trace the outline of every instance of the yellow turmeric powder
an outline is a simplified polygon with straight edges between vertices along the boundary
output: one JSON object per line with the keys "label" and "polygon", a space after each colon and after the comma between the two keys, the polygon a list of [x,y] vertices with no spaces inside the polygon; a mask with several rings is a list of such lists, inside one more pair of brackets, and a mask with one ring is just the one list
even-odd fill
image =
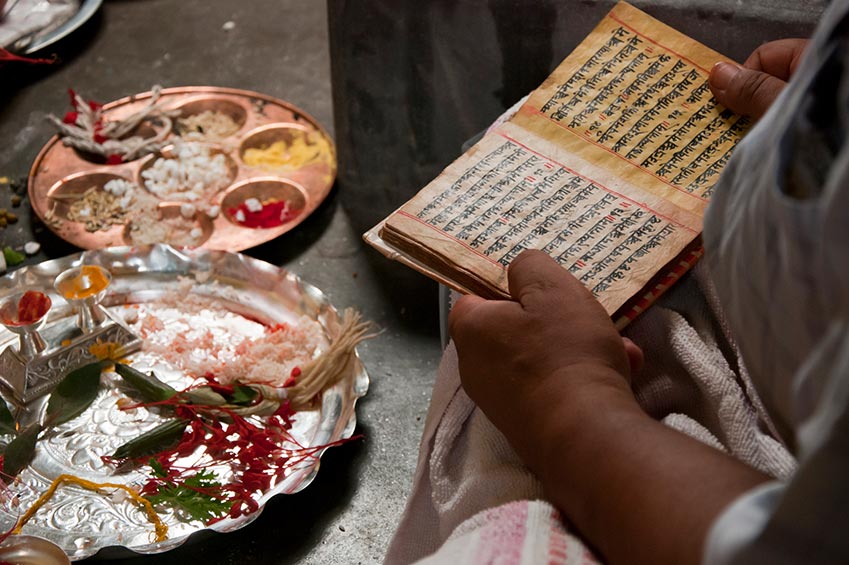
{"label": "yellow turmeric powder", "polygon": [[317,132],[310,132],[306,134],[295,136],[289,144],[284,141],[277,141],[268,146],[261,148],[248,148],[243,155],[243,160],[247,165],[273,172],[283,169],[297,169],[312,163],[320,161],[329,161],[331,154],[330,145],[324,137]]}
{"label": "yellow turmeric powder", "polygon": [[57,282],[56,288],[65,299],[82,299],[93,296],[106,288],[111,283],[111,278],[107,271],[101,267],[93,265],[85,265],[80,268],[80,272],[75,276],[65,278]]}

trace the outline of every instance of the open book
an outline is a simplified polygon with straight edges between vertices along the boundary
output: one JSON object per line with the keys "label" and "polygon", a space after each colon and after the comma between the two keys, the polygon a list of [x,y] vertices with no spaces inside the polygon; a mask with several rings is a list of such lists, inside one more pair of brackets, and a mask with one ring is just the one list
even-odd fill
{"label": "open book", "polygon": [[713,99],[707,81],[710,68],[724,57],[625,3],[618,4],[530,97],[510,120],[494,128],[419,193],[363,237],[387,256],[402,262],[455,289],[489,298],[508,298],[507,266],[524,248],[541,249],[553,257],[594,293],[620,328],[646,308],[699,258],[703,214],[714,184],[736,144],[748,128],[750,122],[724,108]]}

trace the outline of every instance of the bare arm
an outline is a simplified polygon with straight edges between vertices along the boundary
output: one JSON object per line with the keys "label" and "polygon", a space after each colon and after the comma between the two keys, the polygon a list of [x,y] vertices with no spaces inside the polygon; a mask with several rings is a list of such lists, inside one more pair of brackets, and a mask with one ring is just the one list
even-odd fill
{"label": "bare arm", "polygon": [[624,344],[603,309],[576,279],[541,252],[525,252],[514,261],[508,274],[513,301],[488,301],[475,297],[463,297],[452,311],[449,323],[458,351],[463,387],[505,435],[525,463],[542,480],[547,496],[610,563],[699,563],[708,528],[720,512],[738,495],[769,478],[736,460],[656,422],[639,409],[628,385],[633,346]]}

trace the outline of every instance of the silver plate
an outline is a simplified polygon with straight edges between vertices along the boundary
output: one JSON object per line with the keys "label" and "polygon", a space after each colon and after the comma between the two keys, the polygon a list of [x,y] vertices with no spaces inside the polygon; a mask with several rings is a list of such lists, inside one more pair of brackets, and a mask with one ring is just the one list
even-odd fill
{"label": "silver plate", "polygon": [[[231,311],[264,324],[283,323],[303,314],[319,322],[327,338],[334,336],[339,327],[339,315],[321,291],[278,267],[235,253],[201,250],[179,251],[162,244],[143,249],[125,247],[94,250],[20,269],[0,280],[0,297],[22,287],[46,291],[54,302],[47,324],[71,315],[70,307],[52,289],[53,278],[65,269],[82,264],[97,264],[108,268],[114,277],[104,304],[114,310],[128,304],[156,305],[158,299],[180,287],[178,278],[193,277],[199,281],[191,292],[214,297]],[[139,485],[145,475],[139,471],[117,473],[99,458],[160,420],[161,416],[143,410],[141,416],[116,409],[116,391],[102,386],[97,399],[83,415],[46,433],[39,442],[34,461],[10,488],[12,496],[0,501],[0,529],[7,530],[60,473],[70,473],[92,481]],[[202,523],[180,521],[176,516],[159,514],[169,527],[169,540],[152,544],[152,526],[139,508],[129,501],[119,500],[71,486],[61,488],[24,528],[22,533],[43,537],[61,546],[73,561],[89,557],[105,547],[115,546],[143,554],[161,553],[183,544],[189,535],[206,527]],[[355,403],[368,390],[369,378],[358,358],[340,383],[324,392],[319,410],[297,413],[292,433],[304,447],[323,445],[352,436],[356,424]],[[274,495],[298,492],[311,483],[320,465],[317,457],[296,468],[257,500],[261,509],[249,515],[221,521],[208,528],[222,533],[245,527],[259,515],[264,504]],[[14,342],[16,336],[0,328],[0,349]],[[154,363],[142,353],[134,355],[131,362]]]}
{"label": "silver plate", "polygon": [[[13,51],[26,55],[30,55],[57,42],[79,28],[93,16],[101,6],[103,0],[82,0],[78,9],[68,20],[53,29],[37,31],[16,40],[10,45],[3,46]],[[14,0],[8,0],[6,10],[14,9]]]}

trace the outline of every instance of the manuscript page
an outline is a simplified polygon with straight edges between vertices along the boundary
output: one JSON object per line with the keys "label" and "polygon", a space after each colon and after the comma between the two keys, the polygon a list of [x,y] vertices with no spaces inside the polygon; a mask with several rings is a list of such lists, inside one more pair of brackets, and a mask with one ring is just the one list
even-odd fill
{"label": "manuscript page", "polygon": [[750,126],[749,120],[717,104],[708,87],[709,70],[716,62],[728,59],[625,3],[619,3],[608,15],[531,96],[513,119],[514,123],[555,142],[630,181],[640,185],[683,208],[702,213],[714,185],[732,150]]}
{"label": "manuscript page", "polygon": [[620,3],[533,94],[512,119],[496,128],[365,238],[373,243],[377,238],[411,258],[408,264],[456,288],[489,297],[508,297],[506,268],[522,249],[540,249],[552,256],[588,287],[611,314],[643,294],[649,282],[693,247],[701,231],[701,218],[713,185],[730,152],[748,127],[748,122],[716,104],[707,86],[708,69],[723,57],[626,4]]}

